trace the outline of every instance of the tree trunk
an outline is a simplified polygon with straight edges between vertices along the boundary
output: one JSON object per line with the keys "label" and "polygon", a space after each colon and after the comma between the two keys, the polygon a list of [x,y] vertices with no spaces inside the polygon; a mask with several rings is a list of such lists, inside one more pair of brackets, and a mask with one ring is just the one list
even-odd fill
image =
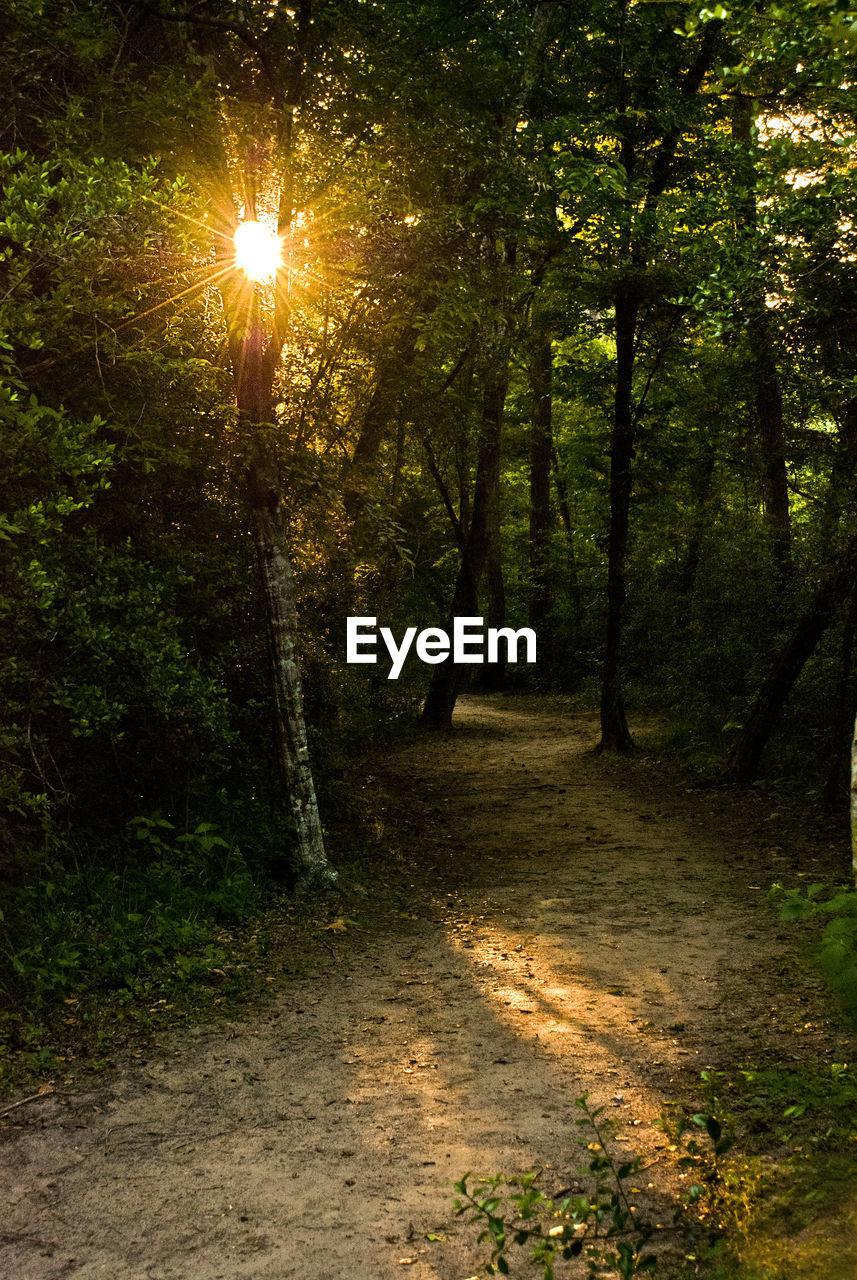
{"label": "tree trunk", "polygon": [[790,509],[783,429],[783,405],[778,374],[771,351],[770,327],[765,314],[761,313],[748,327],[753,354],[756,383],[755,401],[762,463],[762,494],[764,514],[770,531],[772,552],[781,585],[788,581],[792,570]]}
{"label": "tree trunk", "polygon": [[580,585],[575,547],[574,528],[568,498],[565,480],[562,474],[555,446],[552,446],[551,455],[552,472],[557,495],[557,504],[566,538],[568,557],[569,590],[575,618],[579,618],[581,605]]}
{"label": "tree trunk", "polygon": [[[493,362],[489,367],[483,401],[483,413],[477,455],[476,475],[473,502],[462,551],[449,617],[477,615],[479,583],[485,566],[489,548],[491,512],[496,496],[499,473],[501,429],[508,377],[508,358],[498,365]],[[454,663],[451,654],[442,663],[435,666],[420,721],[428,728],[449,729],[463,672],[462,667]]]}
{"label": "tree trunk", "polygon": [[[358,438],[343,477],[343,504],[350,522],[358,518],[377,468],[379,455],[388,429],[395,418],[405,373],[417,356],[416,344],[421,331],[413,323],[406,323],[381,366],[364,414]],[[430,314],[436,305],[435,299],[424,303],[424,314]]]}
{"label": "tree trunk", "polygon": [[[779,376],[774,357],[770,320],[762,287],[757,287],[748,300],[749,317],[747,331],[755,383],[755,403],[761,459],[761,488],[764,516],[770,532],[772,553],[781,584],[787,581],[792,571],[790,510],[783,426],[783,404]],[[753,103],[749,97],[739,94],[734,101],[732,121],[732,139],[744,149],[741,163],[743,186],[740,201],[740,211],[751,252],[751,270],[757,266],[753,240],[758,224],[755,190],[756,168],[752,152]]]}
{"label": "tree trunk", "polygon": [[284,521],[275,481],[271,482],[273,462],[259,447],[250,465],[249,485],[253,535],[263,584],[268,630],[271,675],[275,709],[275,728],[279,768],[295,828],[296,842],[296,870],[301,884],[332,882],[336,877],[327,860],[310,762],[303,706],[302,689],[296,650],[297,622],[293,576],[286,548]]}
{"label": "tree trunk", "polygon": [[273,416],[273,362],[266,356],[263,333],[255,297],[250,303],[250,318],[233,365],[239,417],[249,436],[251,451],[248,472],[248,491],[252,531],[261,575],[266,611],[270,672],[275,712],[275,733],[279,770],[295,829],[295,870],[300,884],[333,883],[337,875],[327,860],[309,756],[300,676],[296,652],[297,620],[293,577],[286,548],[285,525],[275,458],[266,438]]}
{"label": "tree trunk", "polygon": [[755,779],[763,752],[790,692],[805,664],[832,620],[837,608],[854,588],[857,569],[857,538],[850,541],[843,554],[826,579],[817,589],[789,641],[783,646],[762,686],[756,701],[733,748],[726,770],[727,779],[739,785],[747,785]]}
{"label": "tree trunk", "polygon": [[[467,511],[466,484],[462,483],[459,524],[466,529],[462,549],[461,562],[453,595],[450,617],[474,614],[477,607],[479,584],[490,548],[492,507],[498,496],[500,467],[500,437],[509,376],[511,314],[508,301],[506,273],[514,266],[517,248],[515,240],[506,240],[501,254],[497,252],[496,233],[484,237],[483,251],[488,262],[501,271],[495,314],[486,348],[486,366],[482,419],[477,455],[477,466],[472,509]],[[552,3],[541,0],[533,10],[530,27],[532,39],[526,51],[517,93],[510,97],[507,110],[499,122],[501,135],[512,135],[529,104],[529,100],[540,78],[554,7]],[[431,728],[450,728],[462,672],[450,656],[434,669],[421,718],[424,725]]]}
{"label": "tree trunk", "polygon": [[850,803],[850,820],[852,863],[852,878],[857,885],[857,723],[855,723],[854,736],[852,741],[851,758]]}
{"label": "tree trunk", "polygon": [[533,399],[530,444],[530,494],[529,543],[531,588],[529,602],[529,624],[539,638],[542,652],[546,657],[543,636],[551,611],[551,592],[549,548],[551,527],[550,484],[551,461],[553,453],[552,422],[552,346],[550,334],[540,326],[532,335],[529,368],[531,390]]}
{"label": "tree trunk", "polygon": [[[689,601],[694,592],[701,556],[704,532],[708,521],[715,461],[715,452],[713,447],[707,447],[696,473],[691,480],[691,490],[696,504],[686,553],[678,575],[677,588],[679,594]],[[687,616],[683,619],[687,626]]]}
{"label": "tree trunk", "polygon": [[[489,525],[489,542],[486,560],[486,582],[488,598],[487,619],[489,627],[502,628],[506,622],[506,599],[502,560],[501,535],[501,514],[499,480],[499,458],[498,454],[498,474],[493,481],[494,490]],[[496,692],[506,687],[507,659],[504,651],[498,654],[497,662],[484,665],[484,682],[485,689]]]}
{"label": "tree trunk", "polygon": [[[228,350],[240,425],[248,442],[247,488],[251,531],[258,559],[264,595],[278,769],[294,825],[293,867],[300,885],[336,882],[336,872],[327,860],[308,751],[301,682],[296,653],[297,619],[293,578],[286,543],[286,524],[282,505],[276,456],[268,440],[274,417],[274,383],[290,321],[288,293],[280,270],[276,271],[270,332],[263,327],[257,284],[244,277],[235,262],[234,234],[238,224],[230,167],[222,133],[207,134],[200,156],[202,182],[209,194],[209,220],[213,234],[215,263],[218,267]],[[294,216],[291,147],[295,108],[300,105],[304,57],[310,29],[309,0],[297,0],[297,49],[289,69],[290,87],[276,111],[280,170],[277,233],[286,236]],[[264,150],[252,143],[248,148],[243,176],[245,217],[256,218],[257,173]]]}
{"label": "tree trunk", "polygon": [[[682,130],[677,119],[662,136],[651,162],[649,180],[641,210],[636,206],[632,188],[638,164],[637,127],[627,115],[625,74],[623,69],[618,87],[619,127],[619,156],[626,180],[625,225],[620,234],[630,276],[615,289],[616,381],[611,449],[607,616],[601,699],[601,738],[598,750],[626,753],[633,745],[628,729],[620,677],[620,661],[624,614],[631,479],[636,422],[632,396],[637,326],[640,306],[639,275],[650,265],[652,249],[651,234],[657,222],[658,205],[674,174],[676,153]],[[682,77],[680,95],[688,103],[699,91],[716,55],[722,23],[719,19],[706,22],[697,55]],[[638,235],[634,236],[635,206],[639,214]]]}
{"label": "tree trunk", "polygon": [[601,701],[601,738],[598,750],[625,753],[633,746],[628,728],[620,677],[620,659],[626,589],[627,552],[631,487],[631,466],[634,454],[635,427],[632,404],[632,389],[635,336],[639,302],[632,289],[626,287],[618,291],[615,300],[616,378],[610,476],[610,519],[608,541],[608,573],[607,618]]}

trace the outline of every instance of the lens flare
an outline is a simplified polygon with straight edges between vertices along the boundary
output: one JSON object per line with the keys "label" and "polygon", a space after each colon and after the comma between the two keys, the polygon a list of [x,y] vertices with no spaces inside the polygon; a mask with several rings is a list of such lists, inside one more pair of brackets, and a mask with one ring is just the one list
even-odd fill
{"label": "lens flare", "polygon": [[249,220],[240,223],[236,230],[234,237],[236,265],[253,281],[260,281],[273,278],[282,262],[282,241],[270,227],[257,221]]}

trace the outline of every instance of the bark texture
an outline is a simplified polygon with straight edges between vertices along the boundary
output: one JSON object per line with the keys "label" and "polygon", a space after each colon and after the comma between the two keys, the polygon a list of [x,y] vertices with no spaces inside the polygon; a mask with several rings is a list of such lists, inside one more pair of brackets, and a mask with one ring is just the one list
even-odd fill
{"label": "bark texture", "polygon": [[276,460],[267,438],[273,413],[273,364],[266,350],[263,331],[254,314],[256,306],[251,302],[251,321],[240,347],[238,368],[234,370],[239,416],[249,435],[251,455],[248,470],[248,491],[252,532],[259,566],[266,609],[271,684],[275,710],[275,734],[279,769],[295,831],[295,869],[301,883],[334,881],[335,873],[327,860],[309,756],[300,673],[297,658],[297,617],[293,576],[286,546],[286,530]]}
{"label": "bark texture", "polygon": [[275,725],[279,767],[296,833],[298,874],[302,882],[326,882],[335,878],[327,859],[310,761],[303,705],[302,688],[296,648],[297,620],[293,575],[286,549],[284,519],[276,484],[272,479],[272,462],[258,446],[251,464],[249,478],[253,534],[264,592],[268,628],[271,676],[276,714]]}
{"label": "bark texture", "polygon": [[235,217],[225,168],[212,203],[217,261],[227,270],[221,287],[231,367],[240,422],[248,442],[247,490],[251,530],[260,571],[265,607],[278,769],[295,829],[293,868],[300,885],[334,883],[337,873],[327,860],[309,756],[300,673],[297,658],[297,617],[293,577],[286,544],[286,528],[275,453],[269,438],[274,414],[274,383],[284,340],[286,316],[281,312],[275,316],[273,331],[267,334],[260,318],[256,286],[243,279],[230,260]]}

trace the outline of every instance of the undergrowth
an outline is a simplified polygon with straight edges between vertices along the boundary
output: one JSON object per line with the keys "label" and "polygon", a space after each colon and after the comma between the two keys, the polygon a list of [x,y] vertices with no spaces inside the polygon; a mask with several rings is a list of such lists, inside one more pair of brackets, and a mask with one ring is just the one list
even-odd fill
{"label": "undergrowth", "polygon": [[719,1210],[724,1244],[722,1260],[709,1272],[713,1280],[796,1280],[803,1277],[850,1276],[857,1261],[857,1238],[853,1230],[857,1208],[857,1074],[851,1064],[749,1065],[731,1072],[709,1072],[702,1083],[707,1105],[718,1110],[736,1134],[736,1149],[729,1161],[726,1192]]}
{"label": "undergrowth", "polygon": [[534,1267],[543,1280],[580,1276],[629,1278],[649,1271],[673,1280],[818,1280],[854,1274],[857,1258],[857,1073],[844,1062],[824,1066],[811,1064],[746,1066],[731,1072],[705,1070],[700,1081],[703,1109],[693,1114],[663,1115],[657,1123],[668,1139],[668,1151],[679,1170],[683,1189],[670,1214],[657,1210],[664,1222],[652,1221],[652,1204],[634,1183],[641,1168],[641,1157],[618,1159],[611,1150],[612,1121],[584,1095],[576,1103],[585,1113],[578,1123],[592,1130],[591,1161],[579,1170],[579,1185],[549,1194],[541,1189],[542,1171],[515,1177],[496,1175],[473,1182],[469,1173],[457,1185],[456,1211],[482,1228],[477,1242],[491,1251],[483,1267],[485,1275],[531,1273]]}
{"label": "undergrowth", "polygon": [[[538,1268],[543,1280],[553,1280],[560,1275],[578,1275],[583,1264],[589,1277],[616,1276],[623,1280],[659,1270],[659,1254],[648,1247],[655,1234],[681,1230],[689,1241],[705,1238],[706,1248],[718,1240],[719,1226],[714,1210],[723,1196],[719,1161],[731,1146],[715,1116],[701,1113],[672,1124],[664,1118],[661,1123],[672,1141],[672,1149],[682,1153],[678,1163],[696,1174],[684,1203],[677,1206],[670,1225],[653,1222],[639,1202],[642,1188],[631,1185],[642,1168],[642,1157],[618,1157],[611,1147],[615,1124],[602,1107],[591,1107],[586,1093],[575,1101],[584,1114],[577,1124],[590,1132],[592,1139],[586,1146],[592,1157],[578,1172],[582,1185],[548,1195],[537,1187],[540,1170],[512,1178],[500,1174],[478,1180],[477,1187],[468,1186],[469,1173],[456,1184],[456,1212],[470,1223],[484,1225],[476,1243],[491,1246],[485,1274],[511,1275],[516,1251],[526,1250],[525,1260]],[[693,1135],[698,1130],[709,1137],[710,1150]]]}
{"label": "undergrowth", "polygon": [[109,866],[105,856],[77,857],[72,865],[43,865],[37,877],[7,890],[0,919],[0,1088],[8,1088],[64,1070],[77,1058],[96,1068],[108,1065],[111,1052],[130,1038],[145,1036],[162,1025],[204,1019],[241,1002],[271,979],[265,972],[265,954],[293,930],[300,911],[214,824],[202,823],[180,835],[163,816],[139,817],[129,825],[128,838]]}

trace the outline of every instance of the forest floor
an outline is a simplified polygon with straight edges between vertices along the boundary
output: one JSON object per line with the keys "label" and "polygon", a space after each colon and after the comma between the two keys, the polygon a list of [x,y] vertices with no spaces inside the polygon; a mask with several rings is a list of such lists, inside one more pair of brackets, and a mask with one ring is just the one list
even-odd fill
{"label": "forest floor", "polygon": [[[644,1157],[635,1202],[668,1226],[681,1182],[668,1137],[653,1123],[667,1108],[701,1110],[698,1079],[705,1067],[733,1074],[744,1064],[823,1072],[831,1062],[853,1062],[854,1039],[831,1019],[818,980],[798,954],[799,939],[765,900],[773,880],[830,874],[832,853],[823,843],[803,844],[763,799],[688,788],[675,771],[640,752],[631,761],[596,758],[594,720],[543,700],[469,697],[461,702],[453,736],[415,739],[369,761],[384,882],[374,891],[369,862],[363,889],[350,896],[303,976],[284,980],[274,1001],[241,1021],[176,1033],[158,1054],[124,1063],[111,1079],[65,1096],[54,1094],[9,1112],[1,1123],[0,1172],[6,1205],[0,1225],[0,1273],[16,1280],[329,1280],[463,1280],[479,1270],[474,1230],[454,1215],[452,1181],[464,1175],[542,1168],[545,1190],[578,1185],[575,1169],[588,1157],[575,1101],[585,1090],[616,1119],[616,1150]],[[857,1196],[837,1191],[829,1230],[807,1225],[783,1245],[789,1279],[857,1277]]]}

